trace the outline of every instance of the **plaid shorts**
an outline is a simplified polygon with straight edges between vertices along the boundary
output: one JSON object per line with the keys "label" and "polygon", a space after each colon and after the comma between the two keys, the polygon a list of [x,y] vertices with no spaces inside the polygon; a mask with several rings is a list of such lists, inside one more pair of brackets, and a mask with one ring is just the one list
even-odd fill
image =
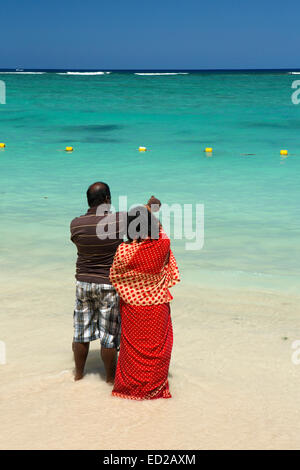
{"label": "plaid shorts", "polygon": [[121,324],[119,306],[119,297],[113,286],[106,284],[100,284],[76,281],[76,301],[74,313],[74,342],[89,342],[100,338],[101,345],[106,348],[119,348]]}

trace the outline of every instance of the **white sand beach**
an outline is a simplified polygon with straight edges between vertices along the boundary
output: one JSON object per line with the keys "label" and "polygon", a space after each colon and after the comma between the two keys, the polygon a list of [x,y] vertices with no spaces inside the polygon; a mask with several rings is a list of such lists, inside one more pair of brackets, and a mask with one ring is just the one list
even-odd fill
{"label": "white sand beach", "polygon": [[111,388],[103,381],[103,368],[99,358],[99,342],[92,343],[86,369],[86,375],[82,381],[75,383],[72,376],[73,360],[71,351],[72,329],[72,314],[74,290],[72,282],[36,280],[29,279],[18,286],[12,283],[2,296],[1,308],[2,314],[1,340],[6,342],[8,363],[0,366],[0,416],[0,449],[271,449],[299,449],[300,415],[300,365],[293,364],[291,343],[300,338],[299,298],[270,291],[260,292],[241,290],[217,290],[181,285],[173,289],[172,313],[175,337],[170,373],[170,387],[173,399],[141,402],[111,398]]}

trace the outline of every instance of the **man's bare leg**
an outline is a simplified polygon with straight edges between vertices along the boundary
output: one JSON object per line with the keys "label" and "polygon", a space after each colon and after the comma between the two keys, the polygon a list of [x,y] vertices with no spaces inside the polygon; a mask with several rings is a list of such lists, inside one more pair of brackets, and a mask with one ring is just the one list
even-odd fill
{"label": "man's bare leg", "polygon": [[106,382],[113,385],[115,376],[117,360],[117,350],[114,348],[106,348],[102,346],[101,349],[101,357],[104,363],[106,374]]}
{"label": "man's bare leg", "polygon": [[75,381],[79,380],[83,378],[84,370],[85,365],[89,349],[89,342],[83,343],[77,342],[73,342],[72,347],[74,354],[75,366],[75,370],[74,379]]}

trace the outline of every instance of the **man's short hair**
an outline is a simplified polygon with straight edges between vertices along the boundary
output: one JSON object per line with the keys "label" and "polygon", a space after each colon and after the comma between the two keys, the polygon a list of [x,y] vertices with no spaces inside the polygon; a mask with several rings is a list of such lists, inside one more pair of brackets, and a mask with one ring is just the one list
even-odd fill
{"label": "man's short hair", "polygon": [[94,207],[104,203],[110,202],[111,198],[110,188],[109,187],[106,183],[102,182],[96,182],[89,187],[87,191],[87,197],[88,203],[90,207]]}

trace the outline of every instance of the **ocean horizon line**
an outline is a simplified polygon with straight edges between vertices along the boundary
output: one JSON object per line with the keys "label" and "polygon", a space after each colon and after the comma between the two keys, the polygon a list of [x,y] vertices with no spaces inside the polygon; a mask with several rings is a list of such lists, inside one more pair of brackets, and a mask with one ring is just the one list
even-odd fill
{"label": "ocean horizon line", "polygon": [[109,68],[37,68],[28,68],[19,67],[15,68],[0,68],[0,73],[7,72],[17,73],[24,72],[41,72],[45,73],[74,72],[90,72],[99,73],[103,72],[120,73],[192,73],[224,73],[228,72],[230,73],[234,72],[239,73],[282,73],[296,71],[300,71],[300,67],[278,68],[201,68],[197,69],[181,68],[140,68],[117,69]]}

